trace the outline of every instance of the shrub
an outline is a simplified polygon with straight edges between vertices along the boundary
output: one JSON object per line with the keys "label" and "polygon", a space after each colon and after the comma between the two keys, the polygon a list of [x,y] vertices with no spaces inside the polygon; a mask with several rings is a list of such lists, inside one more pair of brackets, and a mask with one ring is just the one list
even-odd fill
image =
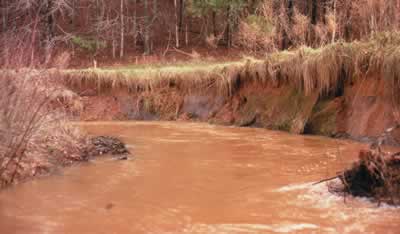
{"label": "shrub", "polygon": [[255,52],[262,51],[267,52],[271,52],[276,50],[275,41],[275,27],[273,23],[267,18],[260,16],[254,15],[250,15],[245,19],[240,22],[238,34],[236,38],[236,44],[250,51]]}
{"label": "shrub", "polygon": [[46,75],[39,72],[35,72],[23,70],[19,72],[3,72],[0,76],[0,187],[13,183],[19,180],[45,172],[47,172],[56,165],[63,165],[76,160],[82,160],[84,148],[86,144],[85,136],[80,133],[79,130],[65,123],[66,117],[61,111],[56,111],[51,107],[52,103],[57,102],[58,97],[54,95],[60,88],[50,82],[50,79],[46,79]]}

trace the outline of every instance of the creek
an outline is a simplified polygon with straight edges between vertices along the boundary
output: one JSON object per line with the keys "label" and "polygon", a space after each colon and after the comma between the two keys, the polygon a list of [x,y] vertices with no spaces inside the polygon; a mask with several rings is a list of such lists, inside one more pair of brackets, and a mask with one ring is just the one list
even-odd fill
{"label": "creek", "polygon": [[311,185],[316,181],[329,177],[348,166],[356,159],[359,150],[368,146],[359,143],[312,136],[303,136],[252,128],[223,127],[197,123],[163,122],[93,122],[78,124],[86,131],[94,135],[110,135],[122,139],[135,156],[126,161],[118,161],[105,157],[63,170],[55,175],[34,180],[0,191],[0,229],[3,234],[102,233],[106,234],[119,233],[256,233],[398,233],[400,229],[400,214],[398,209],[383,204],[379,207],[366,199],[349,197],[345,198],[330,193],[326,184]]}

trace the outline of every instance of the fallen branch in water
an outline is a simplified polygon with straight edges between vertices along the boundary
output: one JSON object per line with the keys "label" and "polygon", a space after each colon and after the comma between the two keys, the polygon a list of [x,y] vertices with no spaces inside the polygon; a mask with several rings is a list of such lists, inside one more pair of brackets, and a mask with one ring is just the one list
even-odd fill
{"label": "fallen branch in water", "polygon": [[335,179],[339,178],[340,175],[339,175],[332,177],[323,179],[319,181],[312,184],[313,186],[316,185],[326,182],[331,181]]}

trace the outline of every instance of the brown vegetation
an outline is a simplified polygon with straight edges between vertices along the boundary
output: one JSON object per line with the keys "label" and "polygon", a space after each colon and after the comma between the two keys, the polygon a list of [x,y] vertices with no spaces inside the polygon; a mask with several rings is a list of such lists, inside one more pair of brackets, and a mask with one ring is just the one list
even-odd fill
{"label": "brown vegetation", "polygon": [[[63,106],[72,104],[76,94],[68,90],[44,69],[33,69],[25,67],[27,63],[37,67],[44,67],[51,59],[44,61],[42,55],[32,54],[32,46],[22,39],[9,42],[11,46],[13,42],[24,47],[15,51],[5,65],[8,69],[1,70],[0,75],[0,188],[27,179],[31,177],[48,173],[60,167],[69,165],[75,162],[84,161],[99,154],[93,142],[75,126],[68,122],[71,118],[70,114]],[[68,59],[68,54],[62,54],[55,59],[59,68],[63,68]]]}
{"label": "brown vegetation", "polygon": [[24,70],[17,72],[5,72],[0,75],[0,179],[0,188],[27,179],[31,177],[48,173],[58,168],[70,165],[76,162],[86,161],[93,157],[103,154],[128,154],[127,150],[122,142],[114,138],[104,137],[90,138],[77,127],[68,122],[71,118],[69,114],[63,107],[70,97],[68,91],[60,85],[51,80],[46,72],[41,72]]}
{"label": "brown vegetation", "polygon": [[52,105],[57,102],[59,97],[53,95],[59,93],[55,85],[49,81],[44,73],[38,73],[22,71],[11,74],[3,72],[0,76],[1,89],[0,96],[0,138],[0,187],[13,183],[16,181],[47,172],[57,165],[66,165],[76,161],[80,161],[84,159],[83,151],[87,144],[86,137],[75,128],[65,122],[66,118],[60,110],[53,110]]}

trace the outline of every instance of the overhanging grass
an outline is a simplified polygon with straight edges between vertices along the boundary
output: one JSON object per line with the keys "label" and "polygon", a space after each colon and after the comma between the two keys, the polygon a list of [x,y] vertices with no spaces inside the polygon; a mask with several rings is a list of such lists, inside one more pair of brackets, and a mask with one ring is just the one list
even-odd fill
{"label": "overhanging grass", "polygon": [[115,68],[82,69],[76,70],[71,70],[55,71],[65,79],[68,84],[81,85],[85,83],[95,84],[99,89],[106,88],[127,88],[131,91],[135,91],[146,90],[151,91],[161,87],[176,86],[187,89],[211,88],[217,85],[218,81],[224,81],[227,76],[232,70],[236,70],[244,64],[244,61],[233,62],[212,64],[203,63],[195,64],[186,64],[162,66],[135,66]]}
{"label": "overhanging grass", "polygon": [[303,47],[293,51],[284,51],[268,55],[264,60],[246,59],[242,61],[212,64],[200,62],[195,64],[182,64],[162,66],[158,65],[142,66],[132,66],[116,68],[85,69],[56,71],[57,75],[63,77],[67,84],[78,85],[96,85],[99,92],[103,90],[127,88],[130,92],[143,91],[151,91],[173,87],[178,88],[182,91],[202,91],[207,92],[211,90],[226,95],[230,95],[241,85],[247,82],[271,83],[278,86],[287,84],[292,85],[302,91],[307,95],[313,94],[325,95],[333,93],[342,88],[346,83],[372,74],[378,78],[383,78],[391,82],[390,87],[399,87],[400,73],[400,36],[395,36],[388,34],[364,42],[336,43],[317,49]]}

